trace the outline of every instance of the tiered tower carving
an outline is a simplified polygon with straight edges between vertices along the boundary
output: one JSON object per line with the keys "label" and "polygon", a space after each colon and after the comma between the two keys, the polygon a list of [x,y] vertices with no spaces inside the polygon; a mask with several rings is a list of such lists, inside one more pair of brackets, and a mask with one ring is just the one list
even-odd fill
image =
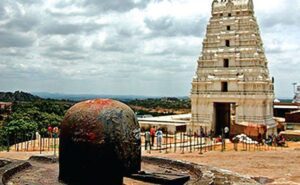
{"label": "tiered tower carving", "polygon": [[200,125],[208,130],[212,130],[217,132],[219,121],[216,105],[224,103],[230,104],[230,124],[241,123],[250,123],[267,125],[269,129],[274,128],[275,124],[273,118],[273,106],[274,94],[273,81],[269,74],[268,65],[263,46],[257,21],[254,15],[254,8],[252,0],[214,0],[212,4],[212,15],[208,24],[203,44],[202,54],[199,58],[197,71],[192,83],[191,102],[192,100],[192,114],[191,127],[194,131],[199,129]]}

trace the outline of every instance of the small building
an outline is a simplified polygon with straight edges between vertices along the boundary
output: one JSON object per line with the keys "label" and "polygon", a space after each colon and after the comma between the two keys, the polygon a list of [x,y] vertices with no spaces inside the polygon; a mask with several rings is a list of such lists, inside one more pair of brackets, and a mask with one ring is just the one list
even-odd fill
{"label": "small building", "polygon": [[296,88],[295,95],[293,101],[293,103],[300,103],[300,85],[296,84]]}
{"label": "small building", "polygon": [[276,117],[280,117],[284,118],[288,112],[289,113],[295,111],[300,110],[300,103],[288,103],[274,102],[274,106],[273,104],[274,110],[274,116]]}
{"label": "small building", "polygon": [[139,118],[138,119],[140,125],[142,129],[142,131],[148,129],[152,127],[155,127],[156,129],[160,128],[166,131],[166,130],[170,133],[172,134],[176,132],[184,132],[188,131],[186,129],[187,125],[190,121],[191,117],[191,114],[181,114],[181,115],[161,116],[157,117]]}
{"label": "small building", "polygon": [[293,112],[287,113],[286,112],[285,118],[287,126],[287,129],[292,130],[300,130],[300,110],[298,110]]}

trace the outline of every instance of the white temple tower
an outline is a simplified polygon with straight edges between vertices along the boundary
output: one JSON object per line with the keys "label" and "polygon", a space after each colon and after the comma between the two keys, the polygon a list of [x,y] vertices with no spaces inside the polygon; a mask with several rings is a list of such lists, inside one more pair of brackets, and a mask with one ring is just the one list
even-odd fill
{"label": "white temple tower", "polygon": [[300,84],[297,84],[296,82],[295,87],[296,87],[295,91],[295,95],[293,101],[293,103],[300,103]]}
{"label": "white temple tower", "polygon": [[233,127],[235,123],[246,124],[262,124],[267,126],[269,130],[273,130],[276,126],[273,117],[273,111],[274,89],[272,79],[269,75],[268,66],[258,25],[254,13],[253,0],[214,0],[212,4],[212,15],[208,24],[205,38],[203,42],[203,47],[202,54],[199,58],[197,71],[192,83],[191,102],[192,100],[192,119],[189,127],[194,131],[199,130],[200,126],[208,130],[213,130],[215,134],[219,135],[224,127]]}

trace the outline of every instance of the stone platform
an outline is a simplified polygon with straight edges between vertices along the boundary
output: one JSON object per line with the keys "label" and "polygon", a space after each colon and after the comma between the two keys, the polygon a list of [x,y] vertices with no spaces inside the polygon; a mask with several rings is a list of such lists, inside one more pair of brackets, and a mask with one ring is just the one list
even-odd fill
{"label": "stone platform", "polygon": [[[207,185],[212,184],[221,185],[225,184],[232,185],[236,184],[243,185],[252,185],[261,184],[256,181],[250,177],[244,176],[224,170],[182,161],[166,159],[165,158],[147,157],[143,157],[142,161],[142,170],[148,173],[159,173],[164,174],[175,175],[190,176],[190,180],[184,184],[187,185],[196,184]],[[21,184],[42,185],[62,185],[63,183],[58,182],[58,163],[53,163],[52,157],[47,161],[43,156],[40,161],[37,156],[28,161],[25,161],[26,165],[29,162],[32,166],[12,176],[5,184],[14,185]],[[152,185],[157,183],[142,182],[142,181],[125,178],[124,183],[127,185]]]}

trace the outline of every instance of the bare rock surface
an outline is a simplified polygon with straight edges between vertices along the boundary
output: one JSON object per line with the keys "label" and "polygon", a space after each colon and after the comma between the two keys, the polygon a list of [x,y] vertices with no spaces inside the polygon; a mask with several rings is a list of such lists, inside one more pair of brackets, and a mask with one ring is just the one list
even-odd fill
{"label": "bare rock surface", "polygon": [[[215,168],[196,164],[187,162],[170,160],[161,158],[150,158],[148,157],[143,159],[142,168],[145,171],[149,173],[158,173],[175,174],[190,175],[192,179],[185,184],[188,185],[250,185],[254,185],[261,184],[249,177],[240,175],[226,170],[222,170]],[[31,185],[63,185],[63,183],[58,182],[58,164],[56,163],[42,162],[34,160],[31,160],[32,167],[29,168],[15,175],[11,178],[7,184],[12,185],[26,184]],[[127,178],[125,178],[124,181],[125,185],[152,185],[151,183],[143,182]]]}

